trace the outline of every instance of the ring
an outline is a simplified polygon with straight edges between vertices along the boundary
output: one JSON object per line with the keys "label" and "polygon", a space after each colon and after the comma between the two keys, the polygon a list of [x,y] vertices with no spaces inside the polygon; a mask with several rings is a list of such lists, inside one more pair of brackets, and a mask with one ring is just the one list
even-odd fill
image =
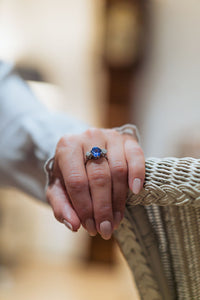
{"label": "ring", "polygon": [[106,149],[102,149],[98,147],[94,147],[90,150],[92,151],[87,152],[86,155],[86,159],[85,163],[89,162],[87,161],[92,159],[96,159],[95,160],[102,158],[101,157],[107,158],[105,159],[109,159],[107,157],[107,151]]}

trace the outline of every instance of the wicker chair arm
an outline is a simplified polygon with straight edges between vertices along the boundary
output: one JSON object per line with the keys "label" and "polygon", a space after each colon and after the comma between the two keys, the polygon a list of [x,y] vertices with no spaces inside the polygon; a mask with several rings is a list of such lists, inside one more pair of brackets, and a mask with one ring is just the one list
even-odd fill
{"label": "wicker chair arm", "polygon": [[200,159],[188,158],[166,158],[162,159],[154,158],[150,158],[146,160],[146,175],[144,187],[138,196],[131,193],[129,193],[127,201],[127,206],[132,206],[140,204],[143,205],[147,205],[156,204],[160,206],[176,205],[179,206],[186,205],[190,205],[194,207],[200,207]]}
{"label": "wicker chair arm", "polygon": [[165,158],[161,159],[153,158],[146,159],[146,176],[143,190],[137,196],[130,192],[127,199],[126,205],[125,216],[119,227],[115,232],[115,236],[135,279],[142,300],[151,300],[200,299],[200,264],[199,260],[200,248],[199,236],[200,232],[200,159],[188,158]]}

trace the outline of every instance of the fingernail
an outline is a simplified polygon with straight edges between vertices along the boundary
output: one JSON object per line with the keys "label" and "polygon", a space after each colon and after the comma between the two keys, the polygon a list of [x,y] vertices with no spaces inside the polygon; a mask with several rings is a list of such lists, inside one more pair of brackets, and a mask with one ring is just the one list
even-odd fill
{"label": "fingernail", "polygon": [[86,229],[91,236],[95,236],[97,233],[95,224],[93,220],[91,219],[87,219],[85,223],[85,225]]}
{"label": "fingernail", "polygon": [[103,221],[100,225],[100,233],[103,239],[107,240],[111,238],[112,234],[112,226],[110,221]]}
{"label": "fingernail", "polygon": [[68,221],[64,220],[63,219],[63,223],[69,230],[73,231],[73,227],[72,226]]}
{"label": "fingernail", "polygon": [[114,215],[114,229],[116,229],[120,223],[122,218],[122,216],[120,212],[115,212]]}
{"label": "fingernail", "polygon": [[138,194],[140,192],[142,183],[141,180],[142,179],[136,178],[135,178],[133,182],[132,190],[134,194]]}

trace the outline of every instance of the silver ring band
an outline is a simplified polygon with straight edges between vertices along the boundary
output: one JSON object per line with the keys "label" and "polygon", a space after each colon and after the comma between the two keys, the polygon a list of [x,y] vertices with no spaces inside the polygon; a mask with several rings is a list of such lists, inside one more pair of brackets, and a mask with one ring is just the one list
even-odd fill
{"label": "silver ring band", "polygon": [[90,150],[92,151],[87,152],[86,155],[86,159],[85,163],[89,162],[88,161],[93,159],[96,160],[100,159],[102,157],[107,158],[105,159],[109,159],[107,157],[107,151],[106,149],[102,149],[98,147],[94,147]]}

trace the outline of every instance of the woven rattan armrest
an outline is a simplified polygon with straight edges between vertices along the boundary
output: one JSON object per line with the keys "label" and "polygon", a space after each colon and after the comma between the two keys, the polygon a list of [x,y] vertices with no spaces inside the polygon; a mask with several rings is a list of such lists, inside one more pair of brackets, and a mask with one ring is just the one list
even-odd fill
{"label": "woven rattan armrest", "polygon": [[132,271],[142,299],[148,300],[157,299],[182,299],[186,300],[200,299],[200,188],[200,160],[192,158],[165,158],[161,159],[153,158],[146,159],[146,175],[144,187],[139,195],[134,195],[130,192],[127,198],[125,216],[119,228],[114,234],[128,263]]}

